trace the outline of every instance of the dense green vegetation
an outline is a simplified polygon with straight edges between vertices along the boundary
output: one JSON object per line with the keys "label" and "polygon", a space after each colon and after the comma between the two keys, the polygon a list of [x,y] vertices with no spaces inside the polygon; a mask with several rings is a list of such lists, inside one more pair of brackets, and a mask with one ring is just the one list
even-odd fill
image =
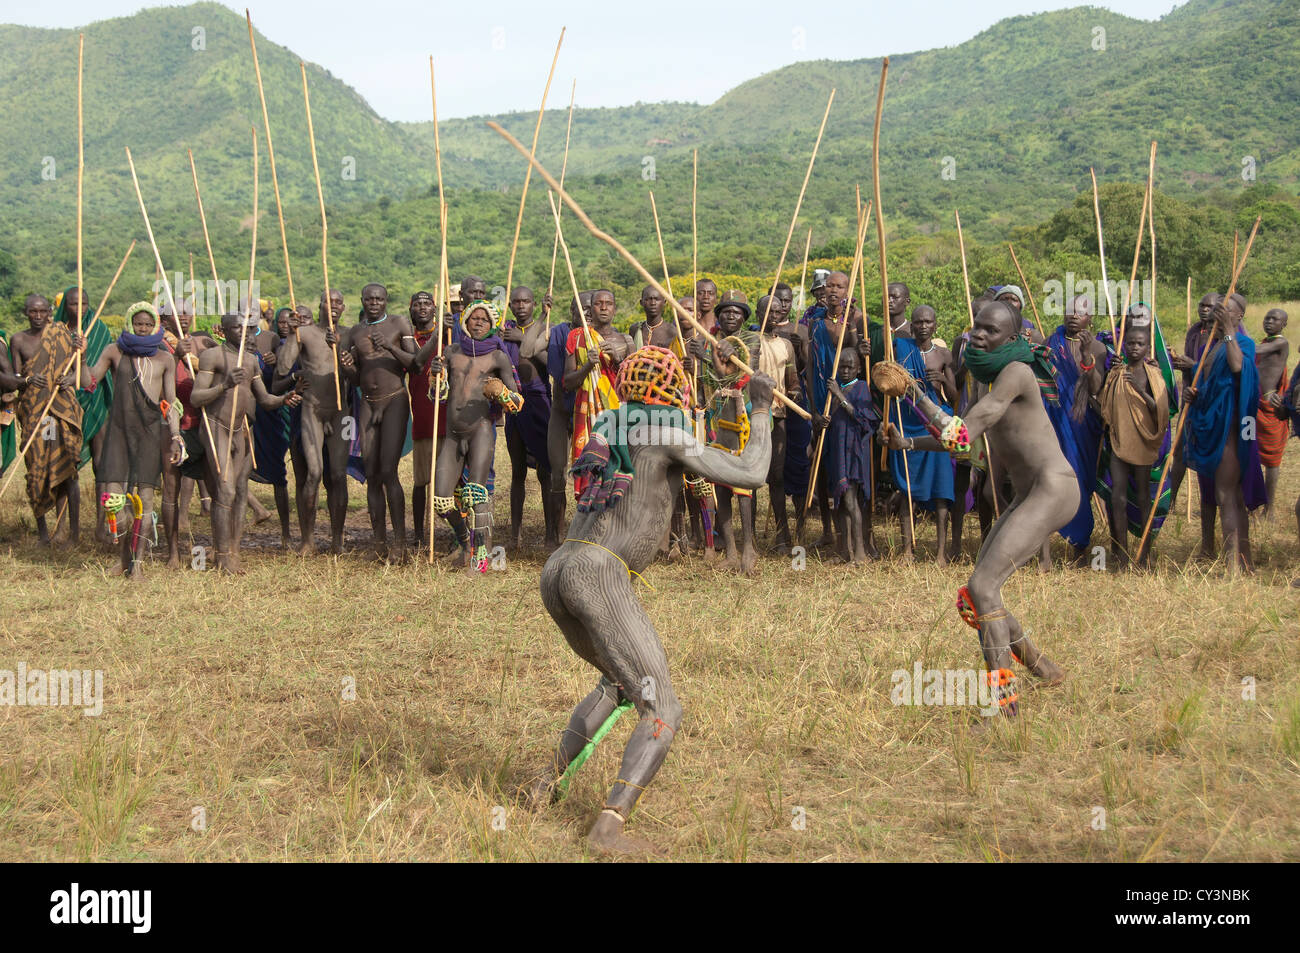
{"label": "dense green vegetation", "polygon": [[[1016,280],[1005,245],[1012,240],[1036,295],[1047,278],[1099,277],[1088,167],[1100,177],[1110,278],[1128,277],[1150,139],[1158,139],[1156,222],[1162,305],[1180,310],[1188,274],[1197,290],[1227,283],[1232,232],[1265,217],[1242,287],[1256,297],[1300,297],[1299,130],[1292,119],[1300,93],[1300,7],[1280,0],[1193,0],[1153,24],[1089,7],[1005,20],[959,46],[892,57],[882,140],[882,181],[891,277],[905,279],[953,325],[964,313],[953,209],[961,209],[973,288]],[[567,185],[590,214],[658,274],[658,258],[647,192],[655,190],[674,289],[680,293],[691,267],[691,151],[699,149],[699,270],[749,292],[770,282],[827,94],[835,86],[836,101],[784,273],[797,280],[807,229],[813,229],[814,264],[851,257],[855,185],[870,193],[870,131],[880,61],[800,63],[751,80],[708,106],[670,103],[575,111]],[[185,150],[195,153],[218,266],[225,278],[247,270],[251,196],[251,130],[261,119],[243,19],[222,6],[203,3],[95,23],[86,29],[86,274],[96,299],[132,237],[145,238],[122,147],[131,147],[167,268],[208,273]],[[435,281],[438,241],[431,124],[386,123],[351,89],[318,67],[307,67],[330,226],[330,272],[354,309],[362,282],[384,279],[397,302]],[[11,325],[22,293],[62,289],[75,275],[75,32],[0,26],[0,208],[0,300]],[[453,281],[471,271],[503,283],[525,163],[477,119],[445,120],[441,130]],[[258,37],[297,294],[309,298],[321,286],[320,231],[297,59],[290,50]],[[632,269],[565,216],[579,283],[613,287],[628,319],[640,282]],[[515,277],[544,289],[550,277],[553,225],[543,189],[533,177]],[[277,301],[288,297],[264,147],[257,275]],[[538,153],[557,175],[563,150],[567,90],[555,83]],[[113,296],[118,308],[147,291],[155,270],[145,243]],[[874,226],[865,268],[868,306],[879,301]],[[527,142],[534,114],[494,117]],[[568,281],[561,256],[554,286],[567,295]],[[56,178],[42,179],[45,156],[54,157]],[[355,180],[341,175],[348,156],[355,160]],[[203,26],[203,50],[193,50],[195,26]]]}

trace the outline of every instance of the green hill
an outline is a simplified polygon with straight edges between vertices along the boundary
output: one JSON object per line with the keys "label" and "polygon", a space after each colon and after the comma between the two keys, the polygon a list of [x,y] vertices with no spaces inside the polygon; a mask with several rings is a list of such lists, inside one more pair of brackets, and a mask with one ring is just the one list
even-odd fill
{"label": "green hill", "polygon": [[[951,210],[961,208],[971,258],[1002,270],[1007,237],[1023,243],[1045,273],[1096,250],[1085,215],[1091,165],[1106,186],[1143,181],[1149,140],[1159,140],[1157,228],[1170,209],[1169,279],[1183,266],[1209,281],[1221,258],[1178,247],[1173,236],[1194,211],[1220,244],[1259,207],[1268,213],[1250,279],[1263,295],[1300,294],[1293,265],[1300,133],[1292,118],[1300,95],[1300,5],[1281,0],[1192,0],[1157,22],[1146,22],[1087,7],[1004,20],[956,47],[892,56],[882,139],[882,195],[897,268],[948,273],[956,260]],[[575,112],[568,184],[590,213],[648,263],[657,261],[647,190],[655,189],[672,273],[689,271],[691,150],[699,149],[700,269],[757,280],[774,267],[829,88],[838,92],[799,228],[827,258],[841,252],[852,229],[854,185],[870,190],[870,133],[880,61],[800,63],[750,80],[709,105],[647,104]],[[88,286],[102,289],[131,237],[145,238],[122,147],[131,146],[167,267],[207,272],[185,150],[194,149],[219,268],[233,276],[247,267],[252,128],[262,123],[244,20],[223,6],[201,3],[94,23],[86,28],[86,237]],[[437,244],[431,123],[388,123],[327,70],[308,64],[314,120],[331,226],[331,279],[351,293],[373,277],[390,281],[396,298],[433,283]],[[0,296],[62,288],[74,273],[76,32],[0,25],[0,204]],[[441,131],[454,278],[471,270],[503,282],[525,163],[476,118],[444,121]],[[304,298],[320,287],[319,225],[296,55],[258,35],[297,292]],[[540,285],[549,278],[552,226],[544,194],[534,178],[516,273]],[[580,281],[633,289],[636,275],[573,225],[567,231]],[[272,297],[287,297],[264,148],[258,273]],[[540,158],[557,173],[563,150],[567,85],[561,61],[539,144]],[[1128,271],[1132,237],[1120,240],[1122,187],[1105,210],[1113,273]],[[147,290],[154,267],[146,245],[122,281],[119,302]],[[536,114],[521,111],[497,119],[526,142]],[[47,155],[55,160],[56,178],[41,178]],[[1257,181],[1242,180],[1245,157],[1252,161]],[[789,265],[797,269],[803,242],[796,241]],[[195,50],[194,26],[203,25],[203,49]],[[350,156],[356,178],[341,174]]]}

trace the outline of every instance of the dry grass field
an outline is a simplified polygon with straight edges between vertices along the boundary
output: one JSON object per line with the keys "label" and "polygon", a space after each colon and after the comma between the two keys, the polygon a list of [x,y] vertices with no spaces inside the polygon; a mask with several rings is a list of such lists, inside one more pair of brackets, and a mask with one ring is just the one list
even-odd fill
{"label": "dry grass field", "polygon": [[[1275,861],[1300,859],[1300,645],[1300,551],[1292,507],[1300,491],[1300,447],[1290,445],[1275,523],[1252,526],[1257,573],[1233,581],[1218,564],[1193,559],[1200,528],[1181,505],[1160,538],[1155,572],[1123,575],[1066,568],[1022,571],[1006,586],[1006,603],[1069,676],[1063,687],[1023,692],[1019,720],[988,724],[969,708],[893,706],[890,675],[897,669],[980,667],[976,638],[952,608],[979,537],[972,518],[964,561],[946,570],[889,559],[859,571],[810,554],[806,569],[766,557],[754,582],[718,573],[697,560],[651,566],[638,590],[661,633],[686,713],[681,735],[629,826],[677,860],[1136,861]],[[103,714],[86,718],[79,709],[0,706],[0,860],[584,860],[584,836],[614,775],[633,719],[624,718],[578,774],[568,799],[534,815],[513,794],[545,761],[573,706],[596,678],[569,650],[541,606],[536,582],[543,560],[535,482],[530,486],[528,543],[502,570],[469,579],[441,565],[376,566],[361,551],[369,533],[360,486],[351,483],[350,554],[304,560],[279,552],[265,526],[249,528],[246,576],[236,579],[149,563],[146,582],[133,586],[105,575],[112,558],[94,548],[38,550],[19,479],[0,507],[0,667],[102,669]],[[898,527],[877,524],[878,540],[897,550]],[[211,543],[195,503],[194,544]],[[495,504],[498,526],[509,514],[503,486]],[[918,528],[924,553],[932,553],[934,529]]]}

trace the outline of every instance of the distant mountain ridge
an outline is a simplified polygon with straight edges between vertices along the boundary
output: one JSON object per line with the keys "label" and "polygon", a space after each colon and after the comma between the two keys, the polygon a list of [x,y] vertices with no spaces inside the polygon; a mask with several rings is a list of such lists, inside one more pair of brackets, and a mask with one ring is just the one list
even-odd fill
{"label": "distant mountain ridge", "polygon": [[[1049,217],[1087,186],[1089,165],[1105,181],[1141,181],[1150,139],[1159,140],[1158,186],[1178,198],[1250,188],[1242,172],[1294,196],[1300,177],[1300,4],[1278,0],[1194,0],[1149,23],[1088,6],[1004,20],[958,46],[892,56],[882,135],[882,179],[890,234],[923,235],[950,228],[953,207],[961,207],[969,238],[992,240]],[[710,105],[667,103],[575,111],[568,182],[594,214],[625,228],[641,252],[653,251],[645,191],[655,188],[670,257],[688,246],[690,151],[700,150],[701,244],[780,245],[827,94],[838,92],[803,213],[821,244],[839,235],[852,218],[853,185],[870,183],[870,131],[880,60],[801,62],[745,82]],[[143,233],[122,147],[130,145],[168,267],[202,248],[185,150],[193,148],[221,268],[235,269],[251,204],[251,135],[262,123],[244,19],[216,3],[195,3],[90,24],[86,33],[86,240],[90,279],[103,284],[130,238]],[[75,188],[75,32],[0,25],[0,246],[18,258],[13,281],[21,287],[52,287],[69,273]],[[384,233],[386,210],[426,201],[434,181],[431,123],[390,123],[329,71],[308,63],[316,136],[339,273]],[[440,136],[454,232],[453,268],[504,256],[525,163],[476,118],[443,121]],[[319,228],[297,56],[259,33],[258,42],[295,273],[319,267]],[[559,171],[568,91],[554,84],[538,150],[543,163]],[[549,213],[541,190],[531,194],[522,256],[550,261]],[[436,229],[395,237],[398,267],[427,270],[436,253]],[[284,282],[276,228],[264,218],[258,269],[272,287]],[[583,236],[572,236],[579,269],[607,258]],[[530,138],[535,112],[495,117],[522,139]],[[263,141],[262,214],[275,216]],[[54,179],[42,177],[53,157]]]}

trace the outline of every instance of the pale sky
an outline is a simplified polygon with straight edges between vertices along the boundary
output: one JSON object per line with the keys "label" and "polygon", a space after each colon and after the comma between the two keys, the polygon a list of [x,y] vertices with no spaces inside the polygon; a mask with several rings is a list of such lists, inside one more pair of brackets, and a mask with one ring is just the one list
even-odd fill
{"label": "pale sky", "polygon": [[[818,4],[763,0],[740,3],[711,0],[575,0],[447,3],[424,0],[250,0],[254,24],[259,32],[325,68],[357,90],[380,115],[390,120],[429,120],[428,55],[434,56],[438,74],[440,119],[537,109],[561,26],[568,27],[547,105],[563,108],[571,80],[576,79],[578,106],[609,107],[644,102],[684,101],[708,104],[749,78],[804,59],[850,60],[956,45],[1007,17],[1087,4],[1060,0],[828,0]],[[138,11],[146,0],[61,0],[40,5],[24,0],[0,0],[0,22],[65,29]],[[1179,5],[1175,0],[1094,0],[1094,4],[1134,18],[1157,19]],[[242,15],[243,5],[224,4]]]}

